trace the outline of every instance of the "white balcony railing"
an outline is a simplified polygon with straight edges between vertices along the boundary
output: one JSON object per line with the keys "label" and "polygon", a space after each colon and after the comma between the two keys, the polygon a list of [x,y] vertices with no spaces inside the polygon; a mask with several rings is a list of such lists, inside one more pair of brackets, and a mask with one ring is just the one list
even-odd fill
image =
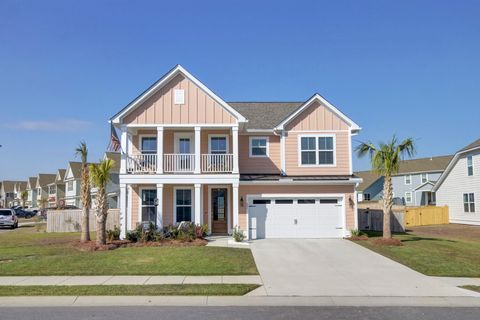
{"label": "white balcony railing", "polygon": [[227,173],[233,171],[233,154],[201,154],[201,168],[202,172],[211,173]]}
{"label": "white balcony railing", "polygon": [[135,154],[127,156],[127,173],[155,173],[157,166],[157,154]]}
{"label": "white balcony railing", "polygon": [[164,172],[171,173],[194,172],[195,166],[195,154],[164,154]]}

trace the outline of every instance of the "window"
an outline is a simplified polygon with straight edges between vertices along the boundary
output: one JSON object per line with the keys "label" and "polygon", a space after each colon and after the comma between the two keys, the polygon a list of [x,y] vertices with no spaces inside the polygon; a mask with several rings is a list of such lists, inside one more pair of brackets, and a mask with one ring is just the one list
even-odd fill
{"label": "window", "polygon": [[467,156],[467,172],[468,176],[473,176],[473,157],[471,156]]}
{"label": "window", "polygon": [[315,204],[315,199],[298,199],[298,204]]}
{"label": "window", "polygon": [[67,191],[73,191],[73,181],[68,181],[67,184]]}
{"label": "window", "polygon": [[422,173],[421,176],[421,182],[422,184],[427,182],[428,180],[428,174],[426,173]]}
{"label": "window", "polygon": [[335,161],[334,136],[304,136],[300,138],[300,165],[334,165]]}
{"label": "window", "polygon": [[249,156],[252,157],[267,157],[268,155],[268,138],[266,137],[250,137],[250,152]]}
{"label": "window", "polygon": [[142,196],[141,203],[141,214],[142,222],[152,222],[156,225],[156,212],[155,201],[157,197],[156,190],[157,189],[146,189],[141,191],[141,198]]}
{"label": "window", "polygon": [[209,153],[214,154],[225,154],[228,152],[228,148],[227,137],[225,136],[211,136],[210,139],[210,148]]}
{"label": "window", "polygon": [[412,193],[410,192],[406,192],[405,195],[405,202],[407,203],[411,203],[412,201]]}
{"label": "window", "polygon": [[412,181],[412,176],[410,175],[406,175],[405,178],[405,185],[411,185]]}
{"label": "window", "polygon": [[463,196],[464,208],[464,212],[469,213],[467,212],[473,213],[475,212],[475,208],[474,193],[464,193]]}
{"label": "window", "polygon": [[320,199],[320,203],[323,204],[337,204],[338,202],[338,200],[336,199]]}
{"label": "window", "polygon": [[293,204],[293,200],[289,199],[278,199],[280,200],[275,200],[275,204]]}
{"label": "window", "polygon": [[156,154],[157,152],[157,138],[155,137],[142,137],[141,140],[141,153],[144,154]]}
{"label": "window", "polygon": [[176,189],[175,194],[175,204],[176,218],[176,222],[188,221],[192,221],[192,189]]}
{"label": "window", "polygon": [[271,200],[259,199],[255,200],[253,200],[253,204],[270,204],[271,202]]}
{"label": "window", "polygon": [[49,187],[49,194],[52,195],[56,193],[56,186],[54,185],[50,186]]}
{"label": "window", "polygon": [[372,196],[368,193],[364,193],[363,196],[363,200],[366,201],[370,201],[371,197]]}

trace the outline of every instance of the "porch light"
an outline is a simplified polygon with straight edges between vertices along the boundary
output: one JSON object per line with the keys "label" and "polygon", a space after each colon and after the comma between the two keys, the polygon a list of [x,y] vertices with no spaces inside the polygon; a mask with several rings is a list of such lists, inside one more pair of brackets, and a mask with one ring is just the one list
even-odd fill
{"label": "porch light", "polygon": [[159,204],[159,199],[157,198],[156,197],[154,201],[154,205],[156,208]]}
{"label": "porch light", "polygon": [[240,199],[240,206],[243,207],[244,205],[244,201],[242,196]]}

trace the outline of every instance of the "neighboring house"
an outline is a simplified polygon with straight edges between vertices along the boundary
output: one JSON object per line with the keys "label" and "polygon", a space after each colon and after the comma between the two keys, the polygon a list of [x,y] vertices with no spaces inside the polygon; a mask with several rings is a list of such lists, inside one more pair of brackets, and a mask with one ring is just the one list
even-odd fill
{"label": "neighboring house", "polygon": [[[24,204],[21,198],[21,195],[23,191],[26,191],[27,185],[27,181],[17,181],[14,186],[14,196],[13,205],[16,206],[18,205],[23,206]],[[26,202],[25,200],[25,204],[26,206]]]}
{"label": "neighboring house", "polygon": [[66,169],[58,169],[56,175],[55,180],[48,184],[48,207],[56,207],[60,205],[65,204],[65,184],[64,180]]}
{"label": "neighboring house", "polygon": [[450,162],[433,189],[437,195],[437,205],[441,206],[446,205],[449,207],[449,217],[451,223],[460,223],[465,224],[480,225],[480,139],[479,139],[458,151]]}
{"label": "neighboring house", "polygon": [[55,181],[56,175],[57,174],[38,174],[36,187],[37,189],[37,206],[40,207],[43,201],[47,201],[45,204],[47,208],[49,205],[48,201],[49,197],[49,188],[48,186]]}
{"label": "neighboring house", "polygon": [[121,133],[120,138],[122,153],[119,182],[122,236],[142,222],[151,222],[160,227],[187,221],[208,225],[209,231],[215,234],[228,234],[237,226],[250,238],[301,238],[344,237],[357,227],[355,185],[362,181],[353,175],[351,137],[360,131],[360,127],[317,93],[304,102],[277,102],[267,103],[245,102],[227,103],[219,97],[181,66],[177,66],[111,118],[111,122]]}
{"label": "neighboring house", "polygon": [[[443,156],[415,159],[400,161],[399,172],[392,177],[392,181],[394,197],[395,204],[402,204],[408,206],[415,206],[432,205],[436,203],[436,196],[433,187],[435,183],[439,178],[453,156]],[[377,176],[370,171],[364,171],[354,173],[363,179],[363,183],[356,189],[359,195],[359,201],[378,201],[382,199],[383,195],[383,184],[384,180],[382,176]]]}
{"label": "neighboring house", "polygon": [[29,177],[27,183],[27,187],[26,189],[28,193],[28,196],[26,205],[31,208],[36,208],[37,206],[37,177]]}
{"label": "neighboring house", "polygon": [[0,207],[8,208],[14,205],[15,197],[15,184],[21,181],[14,181],[4,180],[6,181],[2,181],[1,185],[0,194]]}
{"label": "neighboring house", "polygon": [[114,166],[111,171],[110,175],[110,179],[108,183],[106,188],[107,198],[109,208],[118,208],[118,200],[120,192],[119,179],[121,156],[120,152],[106,152],[104,155],[104,159],[110,159],[114,161]]}
{"label": "neighboring house", "polygon": [[66,170],[64,179],[65,185],[65,205],[72,206],[81,207],[80,195],[81,177],[81,173],[82,163],[78,162],[70,161]]}

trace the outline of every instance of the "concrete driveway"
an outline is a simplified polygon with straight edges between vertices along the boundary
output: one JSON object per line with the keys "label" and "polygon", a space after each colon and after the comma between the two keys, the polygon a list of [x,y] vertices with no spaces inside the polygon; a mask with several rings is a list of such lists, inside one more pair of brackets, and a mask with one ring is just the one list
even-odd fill
{"label": "concrete driveway", "polygon": [[335,239],[271,239],[254,241],[251,246],[252,252],[265,287],[257,289],[251,295],[291,296],[460,296],[467,296],[478,295],[469,291],[457,288],[453,285],[424,275],[347,240]]}

